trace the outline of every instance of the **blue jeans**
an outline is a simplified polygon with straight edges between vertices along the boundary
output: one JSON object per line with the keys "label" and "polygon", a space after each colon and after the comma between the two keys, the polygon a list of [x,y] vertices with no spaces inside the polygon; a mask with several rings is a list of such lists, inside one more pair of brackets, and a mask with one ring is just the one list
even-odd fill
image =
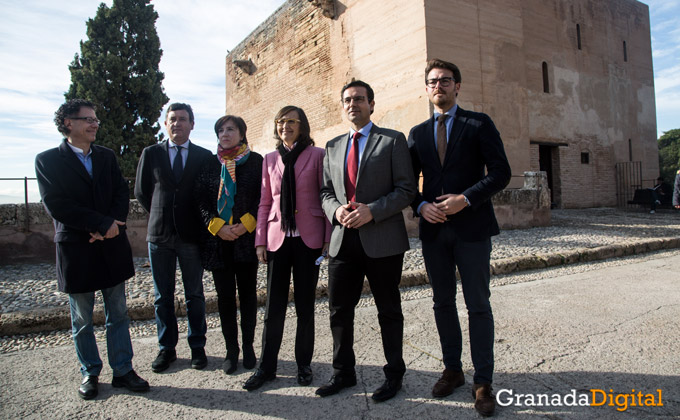
{"label": "blue jeans", "polygon": [[[133,353],[129,330],[129,320],[127,312],[125,293],[125,281],[115,286],[100,290],[104,301],[107,348],[109,364],[113,371],[113,376],[122,376],[132,370],[132,361]],[[99,376],[102,368],[102,361],[99,356],[93,328],[94,291],[85,293],[69,294],[69,299],[71,312],[72,334],[78,359],[81,364],[81,372],[83,376]]]}
{"label": "blue jeans", "polygon": [[178,341],[178,332],[177,319],[175,313],[175,276],[177,259],[179,261],[185,295],[186,309],[188,321],[188,341],[190,348],[196,349],[205,347],[207,327],[205,317],[205,300],[202,281],[203,271],[198,244],[184,242],[175,234],[168,242],[162,243],[148,242],[149,256],[154,283],[155,302],[154,303],[159,346],[161,350],[171,350],[175,348]]}

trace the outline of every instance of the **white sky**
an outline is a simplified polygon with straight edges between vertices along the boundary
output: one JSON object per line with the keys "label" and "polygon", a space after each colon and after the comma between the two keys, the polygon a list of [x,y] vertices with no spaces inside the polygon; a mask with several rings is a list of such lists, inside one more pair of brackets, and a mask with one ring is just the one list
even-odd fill
{"label": "white sky", "polygon": [[[68,66],[76,53],[80,52],[79,41],[86,36],[86,20],[95,16],[99,2],[90,0],[53,1],[47,0],[0,0],[0,8],[3,12],[3,24],[0,29],[0,125],[3,129],[0,135],[0,178],[34,176],[34,157],[39,152],[59,144],[61,138],[52,121],[54,112],[64,100],[63,95],[70,85]],[[233,0],[154,0],[153,4],[159,16],[156,24],[163,51],[160,68],[165,74],[163,85],[170,102],[185,102],[191,104],[196,116],[196,125],[191,137],[193,141],[212,150],[214,143],[213,124],[225,111],[225,58],[228,50],[234,47],[279,7],[285,0],[261,0],[255,1]],[[658,135],[680,125],[680,0],[646,0],[650,10],[654,68]],[[0,202],[23,202],[23,181],[0,181]],[[35,181],[29,181],[30,201],[39,201]]]}

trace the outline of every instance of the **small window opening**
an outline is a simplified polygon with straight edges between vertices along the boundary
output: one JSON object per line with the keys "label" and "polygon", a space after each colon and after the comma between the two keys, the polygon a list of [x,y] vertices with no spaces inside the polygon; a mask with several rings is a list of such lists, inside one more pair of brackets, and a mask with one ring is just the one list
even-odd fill
{"label": "small window opening", "polygon": [[629,153],[629,161],[633,161],[632,141],[631,139],[628,139]]}

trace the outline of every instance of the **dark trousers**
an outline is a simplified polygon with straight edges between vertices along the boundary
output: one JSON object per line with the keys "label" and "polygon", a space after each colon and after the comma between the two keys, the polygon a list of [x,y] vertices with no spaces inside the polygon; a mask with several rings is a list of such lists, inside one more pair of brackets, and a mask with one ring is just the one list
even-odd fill
{"label": "dark trousers", "polygon": [[370,258],[365,254],[357,229],[347,229],[344,234],[343,241],[337,256],[329,259],[329,295],[330,323],[333,339],[333,366],[335,375],[354,375],[356,362],[353,349],[355,308],[359,301],[365,277],[367,278],[376,304],[384,353],[387,363],[383,369],[387,379],[401,379],[406,370],[403,358],[403,316],[401,307],[399,287],[404,253],[381,258]]}
{"label": "dark trousers", "polygon": [[191,349],[205,348],[207,326],[205,318],[205,301],[202,282],[203,272],[199,248],[197,244],[182,241],[178,234],[174,234],[167,242],[161,243],[148,242],[149,257],[154,283],[154,303],[159,346],[161,350],[175,349],[178,339],[178,328],[175,307],[176,265],[179,260],[184,289],[188,326],[188,343]]}
{"label": "dark trousers", "polygon": [[212,271],[214,282],[218,297],[218,309],[227,352],[227,357],[233,360],[238,360],[239,351],[236,296],[236,289],[238,286],[239,307],[241,315],[241,327],[242,343],[244,347],[252,347],[254,339],[257,313],[257,297],[256,293],[258,262],[234,262],[234,244],[224,240],[219,246],[223,256],[224,268],[216,269]]}
{"label": "dark trousers", "polygon": [[289,293],[291,270],[293,276],[294,298],[297,321],[297,325],[295,345],[295,358],[298,366],[310,366],[314,349],[314,311],[319,270],[319,266],[315,265],[315,261],[321,254],[321,249],[308,248],[300,237],[286,237],[280,248],[276,251],[267,253],[268,268],[266,313],[264,320],[263,341],[260,368],[267,373],[276,372],[277,368],[278,355],[282,340]]}
{"label": "dark trousers", "polygon": [[472,360],[475,369],[474,383],[492,383],[494,364],[493,346],[494,338],[494,325],[491,307],[489,300],[490,294],[489,284],[490,278],[489,266],[490,262],[491,242],[490,238],[474,242],[464,241],[456,235],[452,223],[443,223],[435,239],[422,242],[422,251],[429,280],[432,286],[433,294],[435,320],[439,333],[445,368],[461,372],[462,334],[456,304],[456,265],[460,273],[464,299],[468,310],[470,347]]}

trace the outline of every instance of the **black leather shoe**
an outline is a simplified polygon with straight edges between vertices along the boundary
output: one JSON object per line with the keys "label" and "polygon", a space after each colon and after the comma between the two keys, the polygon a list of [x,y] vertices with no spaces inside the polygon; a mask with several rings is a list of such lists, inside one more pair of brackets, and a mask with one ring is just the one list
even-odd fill
{"label": "black leather shoe", "polygon": [[313,374],[310,366],[299,366],[297,376],[297,383],[302,386],[307,386],[311,384],[313,379]]}
{"label": "black leather shoe", "polygon": [[322,386],[316,390],[315,394],[324,397],[336,394],[344,388],[351,387],[356,385],[356,375],[333,375],[327,384]]}
{"label": "black leather shoe", "polygon": [[377,402],[383,402],[393,398],[402,387],[402,379],[401,378],[397,379],[386,379],[384,383],[372,394],[372,399]]}
{"label": "black leather shoe", "polygon": [[222,365],[222,369],[226,374],[230,374],[234,373],[237,369],[237,359],[233,359],[228,357],[226,357]]}
{"label": "black leather shoe", "polygon": [[259,369],[244,383],[243,388],[249,391],[255,390],[259,388],[264,385],[268,381],[273,381],[276,377],[276,372],[271,373],[267,373],[260,369]]}
{"label": "black leather shoe", "polygon": [[79,396],[83,399],[86,400],[94,399],[98,394],[98,376],[91,375],[91,376],[84,376],[78,391]]}
{"label": "black leather shoe", "polygon": [[176,352],[174,349],[164,349],[160,350],[156,358],[152,363],[151,367],[153,372],[158,373],[164,371],[169,368],[170,364],[177,359]]}
{"label": "black leather shoe", "polygon": [[112,382],[112,387],[124,387],[131,391],[136,392],[145,392],[150,389],[149,384],[147,381],[138,376],[134,370],[132,370],[122,376],[114,376]]}
{"label": "black leather shoe", "polygon": [[191,367],[198,370],[202,369],[206,367],[208,363],[206,355],[204,348],[197,348],[195,349],[191,349]]}
{"label": "black leather shoe", "polygon": [[257,359],[252,345],[248,346],[244,345],[243,348],[243,364],[244,368],[249,369],[249,370],[254,368],[256,364]]}

